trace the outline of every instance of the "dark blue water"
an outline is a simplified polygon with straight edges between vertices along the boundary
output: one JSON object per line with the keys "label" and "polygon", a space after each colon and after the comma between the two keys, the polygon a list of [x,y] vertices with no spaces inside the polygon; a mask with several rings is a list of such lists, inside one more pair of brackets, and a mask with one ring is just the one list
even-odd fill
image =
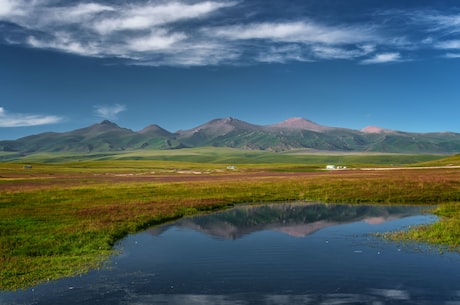
{"label": "dark blue water", "polygon": [[120,252],[107,263],[108,269],[94,271],[80,277],[64,279],[30,288],[24,291],[0,293],[0,304],[179,304],[287,304],[373,304],[460,304],[460,254],[444,252],[418,244],[401,245],[378,238],[373,233],[403,229],[413,225],[435,221],[435,216],[423,214],[419,207],[367,207],[324,205],[309,205],[295,204],[239,207],[225,212],[191,218],[127,237],[116,246]]}

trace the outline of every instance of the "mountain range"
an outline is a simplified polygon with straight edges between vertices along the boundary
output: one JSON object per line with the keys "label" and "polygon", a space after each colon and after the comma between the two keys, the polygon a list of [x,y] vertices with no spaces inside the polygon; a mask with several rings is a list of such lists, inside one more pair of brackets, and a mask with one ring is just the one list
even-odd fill
{"label": "mountain range", "polygon": [[233,118],[215,119],[191,129],[170,132],[155,124],[138,131],[123,128],[108,120],[83,128],[61,133],[49,132],[29,136],[14,140],[0,141],[0,151],[27,154],[39,152],[99,152],[133,150],[162,149],[173,149],[199,147],[228,147],[255,150],[282,151],[297,149],[324,151],[351,152],[424,153],[460,153],[460,133],[446,132],[417,133],[392,130],[371,126],[359,130],[344,128],[324,126],[303,118],[291,118],[279,123],[270,125],[256,125]]}
{"label": "mountain range", "polygon": [[420,214],[420,207],[415,206],[343,205],[334,205],[316,204],[296,202],[292,204],[276,204],[248,206],[241,206],[221,212],[184,218],[174,223],[151,228],[147,231],[152,235],[159,236],[173,226],[190,229],[218,238],[235,240],[255,232],[268,230],[277,231],[296,237],[305,237],[319,230],[332,226],[360,221],[364,221],[370,224],[379,224],[387,221]]}

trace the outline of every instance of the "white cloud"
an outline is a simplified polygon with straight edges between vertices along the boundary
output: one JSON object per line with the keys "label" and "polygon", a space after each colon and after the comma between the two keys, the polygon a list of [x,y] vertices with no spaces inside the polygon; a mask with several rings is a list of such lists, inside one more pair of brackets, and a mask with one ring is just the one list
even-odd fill
{"label": "white cloud", "polygon": [[283,63],[291,61],[314,61],[320,59],[324,59],[328,60],[333,59],[342,59],[351,60],[362,57],[375,52],[375,45],[367,44],[348,47],[348,48],[322,44],[304,45],[300,43],[296,44],[289,44],[278,47],[270,47],[268,51],[262,52],[257,59],[262,62],[279,63]]}
{"label": "white cloud", "polygon": [[171,48],[175,44],[184,39],[188,36],[182,33],[173,33],[171,34],[166,31],[162,30],[158,30],[156,31],[152,31],[149,35],[136,38],[127,41],[127,49],[137,52],[141,52],[154,51]]}
{"label": "white cloud", "polygon": [[297,44],[289,44],[282,46],[274,46],[270,47],[267,51],[261,52],[257,58],[258,62],[275,63],[283,63],[291,61],[299,61],[303,62],[312,60],[305,54],[306,52],[305,48]]}
{"label": "white cloud", "polygon": [[145,5],[123,7],[117,10],[116,14],[97,21],[92,25],[95,30],[102,34],[107,34],[118,31],[133,30],[144,30],[185,19],[198,18],[224,7],[234,6],[234,2],[223,3],[208,1],[200,3],[190,4],[176,2],[161,4],[156,4],[148,3]]}
{"label": "white cloud", "polygon": [[11,15],[15,8],[15,0],[0,0],[0,16],[6,16]]}
{"label": "white cloud", "polygon": [[104,119],[115,120],[117,119],[118,114],[126,110],[126,106],[124,105],[117,104],[113,105],[98,105],[94,106],[96,116],[100,117]]}
{"label": "white cloud", "polygon": [[396,53],[398,52],[394,53],[385,53],[377,54],[373,57],[372,58],[361,61],[362,64],[374,64],[385,63],[401,61],[401,57],[400,53]]}
{"label": "white cloud", "polygon": [[17,18],[21,18],[27,16],[30,11],[35,7],[36,2],[41,0],[0,0],[0,20],[4,19],[9,21]]}
{"label": "white cloud", "polygon": [[460,15],[447,15],[427,13],[423,12],[419,12],[416,16],[419,18],[418,22],[425,22],[431,25],[430,30],[433,31],[441,31],[449,33],[456,33],[460,32]]}
{"label": "white cloud", "polygon": [[[24,44],[34,48],[53,49],[59,51],[83,56],[102,57],[116,57],[125,59],[132,64],[179,65],[198,64],[203,65],[219,63],[235,57],[234,48],[224,43],[204,37],[193,28],[184,27],[180,30],[175,30],[174,23],[202,19],[220,9],[237,5],[236,1],[196,1],[191,3],[184,0],[170,1],[141,1],[117,4],[101,4],[96,1],[78,3],[70,5],[59,5],[55,0],[0,0],[0,21],[12,22],[22,28],[22,37],[16,34],[12,37],[4,36],[5,41],[13,44]],[[231,50],[227,52],[223,46]]]}
{"label": "white cloud", "polygon": [[150,53],[145,56],[140,55],[133,63],[137,65],[156,66],[166,65],[177,66],[200,66],[215,65],[225,63],[233,63],[239,59],[241,55],[241,50],[230,45],[223,44],[212,42],[199,42],[192,44],[184,44],[179,48],[170,51],[167,57],[163,55],[165,54],[157,53],[158,58],[152,57]]}
{"label": "white cloud", "polygon": [[41,115],[29,114],[13,113],[9,113],[2,107],[0,107],[0,127],[18,127],[33,126],[51,124],[57,123],[62,121],[63,119],[62,117],[51,115]]}
{"label": "white cloud", "polygon": [[335,27],[325,26],[309,22],[290,22],[276,23],[266,22],[264,23],[254,23],[246,25],[225,26],[217,28],[207,29],[207,32],[216,36],[234,40],[262,39],[283,42],[313,43],[336,44],[344,44],[365,42],[374,39],[368,29],[345,27]]}
{"label": "white cloud", "polygon": [[433,37],[429,36],[431,37],[427,37],[421,41],[423,43],[421,44],[428,45],[432,45],[434,41]]}
{"label": "white cloud", "polygon": [[435,46],[440,49],[460,49],[460,40],[448,40],[450,41],[445,41],[437,43]]}
{"label": "white cloud", "polygon": [[[81,3],[69,8],[59,8],[59,12],[67,18],[71,18],[71,19],[75,18],[78,19],[89,14],[95,14],[106,11],[114,11],[115,9],[116,8],[110,6],[98,4],[99,3]],[[64,12],[64,10],[66,11],[68,12]]]}
{"label": "white cloud", "polygon": [[376,45],[372,44],[366,44],[362,45],[359,45],[358,48],[361,49],[364,54],[366,54],[373,53],[376,49]]}
{"label": "white cloud", "polygon": [[322,46],[314,46],[312,49],[316,57],[326,59],[353,59],[359,57],[361,57],[369,53],[369,50],[357,49],[346,49],[334,47],[324,46],[320,45]]}
{"label": "white cloud", "polygon": [[96,56],[100,55],[100,49],[95,45],[93,43],[80,41],[77,39],[73,38],[71,34],[66,32],[57,32],[51,39],[45,40],[41,40],[33,36],[27,37],[27,43],[31,46],[38,48],[56,49],[64,52],[82,55],[89,56]]}
{"label": "white cloud", "polygon": [[[245,10],[248,6],[245,1],[231,0],[143,0],[121,1],[83,0],[68,1],[52,0],[0,0],[0,22],[5,21],[16,26],[4,24],[0,33],[2,41],[12,44],[21,44],[34,48],[51,49],[83,56],[120,58],[129,64],[186,66],[191,65],[243,64],[258,62],[282,62],[344,59],[355,60],[363,64],[370,64],[403,61],[399,55],[403,52],[409,56],[422,49],[431,49],[439,52],[460,50],[460,42],[457,35],[460,31],[460,14],[444,15],[435,11],[412,11],[394,10],[383,12],[374,12],[373,20],[363,23],[353,19],[348,23],[322,23],[315,19],[300,18],[298,13],[294,19],[289,19],[288,12],[280,12],[276,19],[261,21],[260,14]],[[237,7],[238,14],[228,15],[232,7]],[[387,50],[379,55],[376,50]]]}
{"label": "white cloud", "polygon": [[231,62],[238,59],[241,55],[241,50],[230,45],[228,45],[210,42],[200,42],[200,43],[189,45],[185,48],[184,48],[177,54],[170,59],[181,65],[191,66],[216,65],[225,62]]}
{"label": "white cloud", "polygon": [[74,6],[67,7],[63,7],[51,8],[44,9],[40,15],[40,20],[42,24],[58,23],[62,25],[63,24],[80,23],[90,21],[98,14],[105,12],[111,12],[115,11],[115,8],[110,6],[93,3],[81,3]]}

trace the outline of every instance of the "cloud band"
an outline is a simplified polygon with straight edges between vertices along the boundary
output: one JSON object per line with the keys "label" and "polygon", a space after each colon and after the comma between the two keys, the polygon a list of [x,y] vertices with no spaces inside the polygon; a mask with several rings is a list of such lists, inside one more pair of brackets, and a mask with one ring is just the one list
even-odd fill
{"label": "cloud band", "polygon": [[[165,2],[140,0],[115,4],[102,0],[90,2],[86,1],[67,3],[54,0],[27,1],[23,0],[0,0],[0,23],[3,21],[2,34],[4,41],[36,48],[47,48],[83,56],[100,57],[114,57],[124,60],[129,64],[144,65],[169,65],[178,66],[232,64],[263,62],[311,61],[330,60],[353,60],[366,64],[376,64],[405,61],[406,54],[422,48],[453,54],[460,49],[460,15],[420,11],[394,11],[372,15],[365,21],[337,21],[328,24],[299,15],[294,17],[282,12],[272,20],[262,20],[256,16],[261,12],[248,11],[251,6],[242,1],[208,0],[194,1],[178,0]],[[262,11],[264,6],[261,1],[257,7]],[[443,56],[450,59],[455,56]]]}
{"label": "cloud band", "polygon": [[22,127],[43,125],[59,123],[64,119],[58,116],[50,115],[23,114],[19,113],[11,113],[6,112],[4,108],[0,107],[0,127]]}

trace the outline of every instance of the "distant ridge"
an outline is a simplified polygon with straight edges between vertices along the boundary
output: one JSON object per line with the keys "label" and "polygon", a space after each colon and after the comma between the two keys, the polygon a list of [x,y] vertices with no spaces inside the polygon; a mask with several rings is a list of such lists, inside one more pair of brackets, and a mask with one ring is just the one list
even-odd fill
{"label": "distant ridge", "polygon": [[0,151],[22,154],[30,154],[40,152],[104,152],[130,150],[161,149],[173,149],[191,147],[228,147],[253,150],[284,151],[295,149],[309,149],[319,151],[358,152],[424,153],[460,153],[460,134],[451,132],[414,133],[391,130],[373,126],[369,126],[359,130],[345,128],[324,126],[303,118],[296,117],[271,125],[257,125],[229,117],[215,119],[190,129],[171,132],[155,124],[150,125],[139,131],[123,128],[108,120],[86,127],[62,133],[50,132],[29,136],[15,140],[0,141]]}
{"label": "distant ridge", "polygon": [[361,132],[368,133],[392,133],[396,132],[396,131],[375,126],[368,126],[360,130]]}
{"label": "distant ridge", "polygon": [[278,128],[295,129],[308,130],[320,132],[330,129],[329,127],[322,126],[312,121],[304,119],[305,118],[296,117],[294,118],[290,118],[277,124],[269,125],[271,127]]}

